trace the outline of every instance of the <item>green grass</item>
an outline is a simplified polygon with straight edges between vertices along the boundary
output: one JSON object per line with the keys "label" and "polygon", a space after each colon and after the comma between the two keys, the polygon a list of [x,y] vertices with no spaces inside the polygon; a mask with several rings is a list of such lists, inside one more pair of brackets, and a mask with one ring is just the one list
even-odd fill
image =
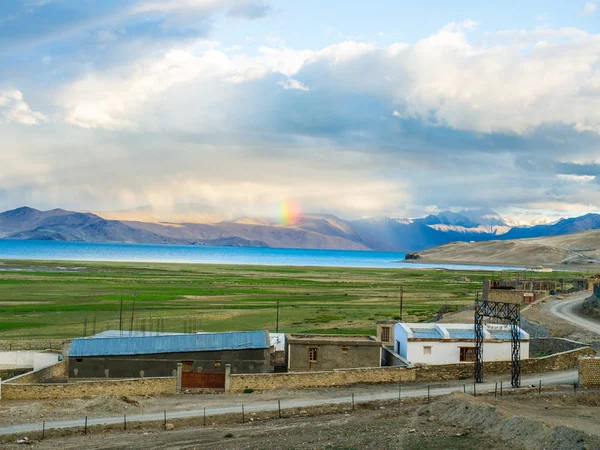
{"label": "green grass", "polygon": [[[188,331],[192,329],[210,331],[264,329],[275,330],[276,304],[280,302],[280,331],[319,333],[375,333],[375,320],[398,318],[399,312],[399,287],[404,287],[404,319],[411,321],[430,320],[443,305],[453,309],[470,304],[481,289],[481,280],[492,275],[488,272],[468,270],[456,271],[409,269],[375,269],[208,265],[192,264],[0,261],[1,269],[21,269],[0,271],[0,339],[68,338],[119,327],[119,300],[124,299],[123,323],[127,330],[130,325],[133,294],[136,293],[134,329],[155,329],[160,321],[165,331]],[[570,279],[581,274],[553,272],[535,277]],[[471,283],[457,282],[461,276],[470,277]],[[497,273],[494,277],[516,275]]]}

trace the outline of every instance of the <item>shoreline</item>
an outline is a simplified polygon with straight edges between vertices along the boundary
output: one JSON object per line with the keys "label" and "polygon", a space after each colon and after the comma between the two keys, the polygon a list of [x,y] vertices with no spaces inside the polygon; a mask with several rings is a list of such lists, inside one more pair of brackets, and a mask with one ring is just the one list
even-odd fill
{"label": "shoreline", "polygon": [[[532,270],[527,270],[527,266],[524,266],[517,268],[494,262],[486,262],[482,261],[478,262],[468,261],[470,262],[460,261],[432,260],[420,258],[418,259],[395,261],[399,263],[416,264],[426,264],[430,265],[435,264],[449,264],[471,266],[483,266],[481,265],[500,268],[504,268],[508,271],[525,271],[529,273],[545,273]],[[600,271],[600,264],[585,264],[587,265],[571,264],[558,265],[554,264],[544,264],[543,267],[551,269],[554,271],[574,272],[585,271],[584,269],[590,269],[590,271]]]}

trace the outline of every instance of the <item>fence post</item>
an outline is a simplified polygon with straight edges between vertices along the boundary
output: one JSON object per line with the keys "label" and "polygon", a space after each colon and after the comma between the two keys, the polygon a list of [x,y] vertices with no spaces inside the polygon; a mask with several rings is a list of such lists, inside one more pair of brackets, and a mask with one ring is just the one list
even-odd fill
{"label": "fence post", "polygon": [[127,426],[126,413],[124,413],[124,428],[125,432],[127,430]]}
{"label": "fence post", "polygon": [[166,430],[167,420],[166,409],[164,412],[164,426]]}
{"label": "fence post", "polygon": [[281,418],[281,402],[282,401],[278,400],[278,418]]}
{"label": "fence post", "polygon": [[45,421],[43,421],[42,432],[42,440],[44,440],[45,436]]}
{"label": "fence post", "polygon": [[87,424],[88,420],[86,415],[85,417],[84,428],[84,434],[87,435]]}
{"label": "fence post", "polygon": [[399,383],[398,390],[399,388],[398,393],[398,399],[401,400],[401,386]]}
{"label": "fence post", "polygon": [[476,383],[473,383],[473,394],[475,398],[477,396],[476,387]]}
{"label": "fence post", "polygon": [[541,392],[542,382],[540,378],[539,383],[538,392],[541,396]]}
{"label": "fence post", "polygon": [[203,420],[203,426],[206,426],[206,407],[204,407]]}
{"label": "fence post", "polygon": [[430,401],[430,386],[428,383],[427,390],[427,399],[429,403]]}
{"label": "fence post", "polygon": [[496,381],[495,386],[494,396],[496,399],[497,395],[497,392],[498,384]]}
{"label": "fence post", "polygon": [[355,404],[354,393],[352,393],[352,410],[355,410]]}
{"label": "fence post", "polygon": [[504,396],[503,395],[503,383],[501,380],[500,385],[500,397]]}
{"label": "fence post", "polygon": [[243,404],[241,405],[242,409],[242,423],[246,422],[245,421],[244,405]]}
{"label": "fence post", "polygon": [[466,384],[464,384],[463,387],[463,393],[467,394],[466,393]]}

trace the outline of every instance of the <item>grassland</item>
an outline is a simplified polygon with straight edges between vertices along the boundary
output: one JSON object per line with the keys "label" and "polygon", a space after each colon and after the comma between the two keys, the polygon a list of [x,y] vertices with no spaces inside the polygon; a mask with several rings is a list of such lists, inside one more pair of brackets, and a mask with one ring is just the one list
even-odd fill
{"label": "grassland", "polygon": [[[459,308],[472,302],[489,272],[404,269],[315,268],[291,267],[133,263],[0,261],[0,340],[25,339],[68,338],[119,327],[120,298],[124,301],[123,324],[129,330],[134,293],[136,294],[134,328],[184,332],[193,330],[214,331],[261,329],[276,330],[276,303],[280,304],[279,330],[286,332],[358,333],[375,333],[375,320],[399,318],[399,286],[404,290],[404,320],[421,321],[431,319],[442,307]],[[554,273],[539,275],[548,278],[573,278],[577,273]],[[470,277],[470,282],[460,282],[462,276]]]}

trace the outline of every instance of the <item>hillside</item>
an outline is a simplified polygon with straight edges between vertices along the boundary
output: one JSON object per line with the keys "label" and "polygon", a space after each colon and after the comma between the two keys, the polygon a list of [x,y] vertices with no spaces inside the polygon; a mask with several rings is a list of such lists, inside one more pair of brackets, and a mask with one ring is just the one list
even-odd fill
{"label": "hillside", "polygon": [[498,240],[485,242],[454,242],[429,249],[408,254],[406,259],[416,259],[420,262],[427,263],[438,263],[447,262],[469,264],[511,265],[520,266],[540,266],[593,265],[600,264],[600,230],[593,230],[565,235],[528,239],[509,240],[503,241]]}

